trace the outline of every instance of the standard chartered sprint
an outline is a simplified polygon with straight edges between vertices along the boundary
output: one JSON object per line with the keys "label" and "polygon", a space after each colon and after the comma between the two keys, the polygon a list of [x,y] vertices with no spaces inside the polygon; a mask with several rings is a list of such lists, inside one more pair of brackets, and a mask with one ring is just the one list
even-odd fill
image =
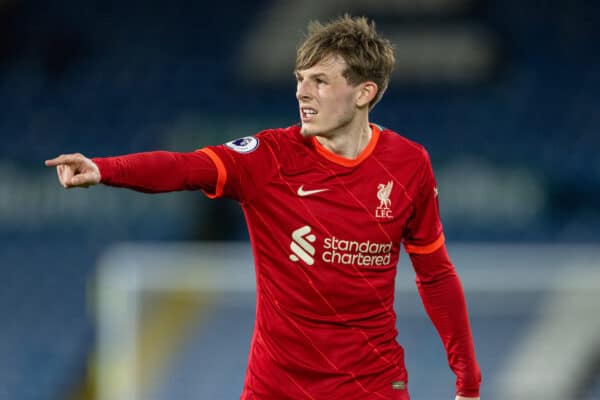
{"label": "standard chartered sprint", "polygon": [[344,240],[333,237],[324,238],[324,250],[322,254],[322,261],[329,263],[335,263],[348,265],[369,266],[380,266],[389,265],[391,261],[392,242],[382,243],[372,242],[368,240],[363,242]]}

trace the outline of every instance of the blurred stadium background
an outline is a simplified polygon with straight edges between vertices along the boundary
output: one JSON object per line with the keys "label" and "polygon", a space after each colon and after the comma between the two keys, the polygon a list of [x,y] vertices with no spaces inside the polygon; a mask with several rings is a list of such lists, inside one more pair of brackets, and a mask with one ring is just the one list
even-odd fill
{"label": "blurred stadium background", "polygon": [[[240,395],[254,313],[253,280],[243,216],[233,201],[209,201],[198,193],[146,195],[103,187],[72,191],[62,190],[42,160],[70,151],[98,157],[158,149],[187,151],[250,134],[264,128],[297,123],[292,67],[297,42],[309,19],[328,19],[346,12],[370,16],[396,45],[398,67],[385,98],[373,111],[371,119],[427,146],[438,177],[443,218],[450,251],[465,285],[483,377],[482,399],[600,399],[600,26],[600,4],[593,0],[439,0],[231,1],[216,2],[173,0],[76,1],[0,0],[0,301],[0,399],[231,399]],[[412,398],[428,400],[452,398],[453,378],[444,361],[443,349],[416,296],[412,272],[405,256],[399,268],[398,321],[400,343],[406,346]]]}

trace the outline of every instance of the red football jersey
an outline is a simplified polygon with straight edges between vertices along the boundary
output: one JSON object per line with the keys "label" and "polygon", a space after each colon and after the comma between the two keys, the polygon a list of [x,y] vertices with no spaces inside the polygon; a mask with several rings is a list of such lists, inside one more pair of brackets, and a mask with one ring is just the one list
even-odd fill
{"label": "red football jersey", "polygon": [[201,149],[217,165],[218,175],[215,193],[206,193],[211,197],[229,197],[239,201],[245,214],[254,253],[257,284],[257,302],[256,319],[242,399],[408,399],[407,380],[402,347],[396,342],[395,313],[393,308],[396,267],[402,242],[410,253],[421,254],[431,253],[443,246],[444,238],[438,212],[437,189],[428,155],[423,147],[395,133],[372,124],[372,139],[357,159],[349,160],[329,152],[314,138],[302,137],[299,126],[264,131],[256,135]]}

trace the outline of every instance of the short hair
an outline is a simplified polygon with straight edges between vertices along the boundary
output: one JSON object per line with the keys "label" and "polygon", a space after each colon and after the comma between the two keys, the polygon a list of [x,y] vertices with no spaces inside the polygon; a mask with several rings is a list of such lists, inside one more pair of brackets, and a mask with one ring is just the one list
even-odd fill
{"label": "short hair", "polygon": [[308,69],[331,56],[341,56],[347,64],[347,69],[342,73],[349,84],[354,85],[367,81],[374,81],[378,87],[378,92],[369,105],[370,110],[381,99],[388,86],[395,60],[392,42],[377,34],[374,21],[369,22],[366,17],[353,17],[346,14],[324,25],[317,21],[310,22],[308,26],[308,35],[297,50],[296,63],[296,70]]}

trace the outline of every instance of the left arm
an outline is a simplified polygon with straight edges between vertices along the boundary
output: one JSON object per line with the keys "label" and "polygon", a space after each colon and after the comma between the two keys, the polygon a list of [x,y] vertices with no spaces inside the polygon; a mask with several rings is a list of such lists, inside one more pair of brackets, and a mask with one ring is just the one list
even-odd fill
{"label": "left arm", "polygon": [[438,192],[430,160],[426,151],[422,148],[422,157],[414,183],[416,187],[413,193],[413,212],[408,222],[404,243],[406,249],[410,257],[417,276],[416,281],[420,296],[427,312],[443,342],[450,367],[456,375],[456,400],[478,399],[481,380],[481,374],[476,358],[463,289],[454,267],[449,258],[444,244],[445,240],[439,213]]}
{"label": "left arm", "polygon": [[476,359],[473,341],[463,289],[455,269],[448,256],[445,245],[443,245],[431,253],[422,254],[409,252],[413,266],[417,275],[416,281],[418,290],[426,310],[438,333],[446,350],[449,365],[457,377],[456,384],[456,400],[478,399],[481,380],[480,369]]}

